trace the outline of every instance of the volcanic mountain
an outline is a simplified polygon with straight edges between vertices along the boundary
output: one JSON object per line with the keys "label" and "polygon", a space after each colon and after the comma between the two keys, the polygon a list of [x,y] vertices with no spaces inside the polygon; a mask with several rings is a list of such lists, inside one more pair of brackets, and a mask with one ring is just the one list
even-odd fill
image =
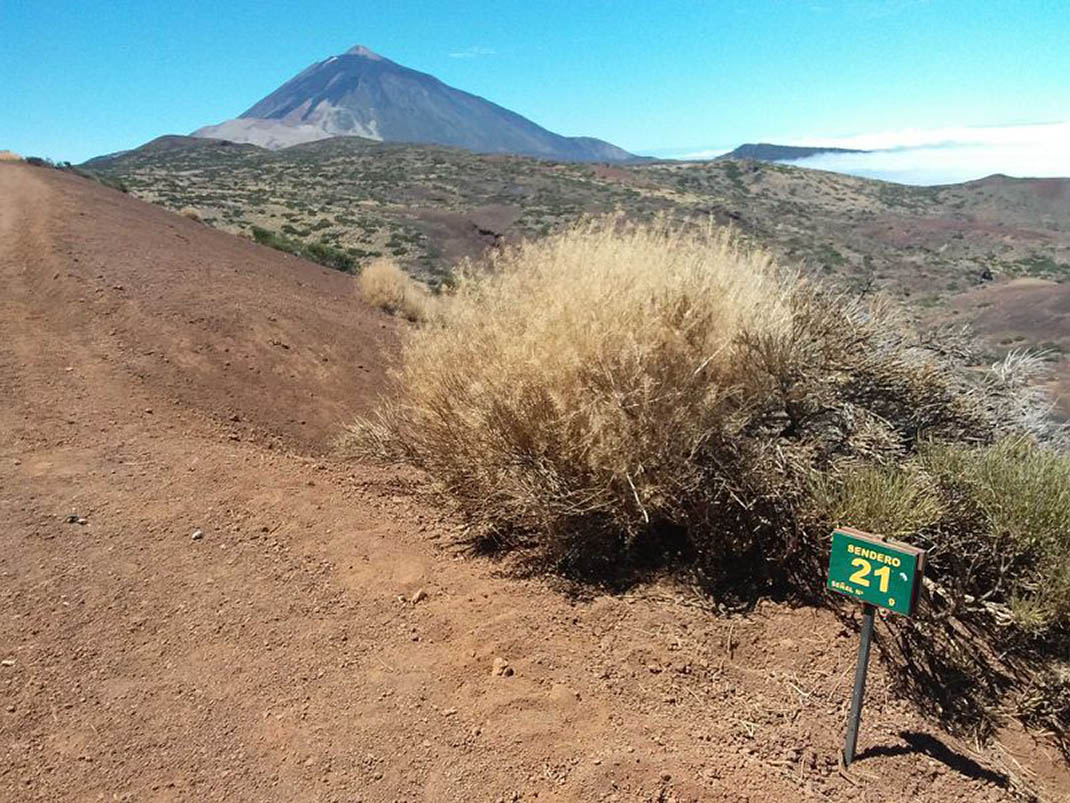
{"label": "volcanic mountain", "polygon": [[379,141],[448,145],[484,153],[508,153],[571,161],[633,161],[637,157],[609,143],[589,137],[567,137],[550,132],[522,116],[472,94],[450,87],[431,75],[404,67],[359,45],[343,54],[315,63],[234,119],[193,131],[193,136],[222,139],[275,149],[336,136],[356,136]]}

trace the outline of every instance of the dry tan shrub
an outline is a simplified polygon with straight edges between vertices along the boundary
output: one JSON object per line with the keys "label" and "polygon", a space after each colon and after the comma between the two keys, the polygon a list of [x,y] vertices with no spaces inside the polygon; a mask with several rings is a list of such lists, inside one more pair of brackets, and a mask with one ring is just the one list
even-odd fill
{"label": "dry tan shrub", "polygon": [[356,279],[358,293],[365,302],[412,321],[425,321],[431,316],[435,303],[435,299],[424,284],[419,283],[402,270],[395,261],[388,258],[377,258],[362,269]]}
{"label": "dry tan shrub", "polygon": [[620,227],[615,221],[594,223],[495,255],[481,278],[460,281],[447,309],[429,327],[408,333],[401,371],[395,376],[399,403],[384,408],[377,420],[357,424],[365,442],[402,453],[430,470],[489,530],[535,530],[547,536],[556,554],[572,551],[571,523],[594,538],[597,531],[629,537],[656,524],[684,519],[709,476],[701,458],[712,439],[746,422],[738,386],[746,380],[747,364],[739,359],[739,337],[744,330],[782,337],[791,329],[791,311],[784,285],[764,252],[742,247],[726,232],[682,233],[667,228]]}
{"label": "dry tan shrub", "polygon": [[180,215],[196,222],[203,222],[203,220],[199,210],[193,207],[185,207],[179,211]]}

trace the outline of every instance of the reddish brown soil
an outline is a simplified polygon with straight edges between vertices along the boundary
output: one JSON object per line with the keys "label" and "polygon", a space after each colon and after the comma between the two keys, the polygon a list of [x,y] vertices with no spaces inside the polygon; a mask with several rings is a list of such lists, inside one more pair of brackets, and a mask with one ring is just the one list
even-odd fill
{"label": "reddish brown soil", "polygon": [[928,243],[936,247],[947,244],[949,236],[959,234],[973,238],[998,238],[1005,242],[1035,242],[1042,245],[1058,238],[1051,232],[1010,225],[997,221],[987,221],[976,216],[968,219],[934,218],[911,216],[893,216],[889,215],[876,222],[862,224],[856,228],[859,234],[899,248]]}
{"label": "reddish brown soil", "polygon": [[[679,801],[692,800],[997,801],[1013,797],[1007,770],[1036,776],[1052,795],[1069,778],[1049,747],[1018,731],[1002,747],[976,748],[944,734],[896,695],[879,661],[873,662],[858,763],[845,775],[836,766],[857,639],[827,611],[766,606],[746,616],[715,617],[664,587],[577,604],[543,583],[499,577],[494,564],[448,546],[456,529],[410,472],[350,465],[330,455],[332,433],[377,393],[394,341],[394,322],[354,301],[348,278],[253,245],[59,171],[7,165],[0,167],[0,516],[0,800]],[[513,674],[491,674],[496,657],[507,661]]]}
{"label": "reddish brown soil", "polygon": [[1070,285],[1036,278],[1022,278],[985,285],[957,295],[951,299],[951,307],[955,312],[955,321],[968,323],[974,331],[986,338],[992,346],[1003,350],[1033,344],[1041,344],[1052,352],[1052,390],[1061,415],[1070,417],[1070,359],[1066,355],[1070,354]]}

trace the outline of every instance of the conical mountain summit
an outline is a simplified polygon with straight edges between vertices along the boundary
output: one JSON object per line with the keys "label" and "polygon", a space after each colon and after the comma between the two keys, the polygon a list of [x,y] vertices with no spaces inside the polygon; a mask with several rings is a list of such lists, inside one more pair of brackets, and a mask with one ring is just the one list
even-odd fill
{"label": "conical mountain summit", "polygon": [[373,140],[448,145],[483,153],[506,153],[573,161],[630,161],[637,157],[609,143],[588,137],[566,137],[552,132],[515,113],[475,95],[449,86],[431,75],[404,67],[359,44],[346,52],[315,63],[272,92],[235,119],[194,131],[193,136],[210,137],[276,148],[336,136],[357,136]]}

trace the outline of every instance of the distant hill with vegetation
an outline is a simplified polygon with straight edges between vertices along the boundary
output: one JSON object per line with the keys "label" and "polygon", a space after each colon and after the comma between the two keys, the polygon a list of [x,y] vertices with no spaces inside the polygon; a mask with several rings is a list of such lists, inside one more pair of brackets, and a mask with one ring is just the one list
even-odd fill
{"label": "distant hill with vegetation", "polygon": [[865,153],[870,152],[862,150],[815,146],[789,146],[764,143],[746,143],[726,154],[721,155],[716,159],[725,160],[736,160],[747,159],[774,162],[791,161],[829,153]]}

